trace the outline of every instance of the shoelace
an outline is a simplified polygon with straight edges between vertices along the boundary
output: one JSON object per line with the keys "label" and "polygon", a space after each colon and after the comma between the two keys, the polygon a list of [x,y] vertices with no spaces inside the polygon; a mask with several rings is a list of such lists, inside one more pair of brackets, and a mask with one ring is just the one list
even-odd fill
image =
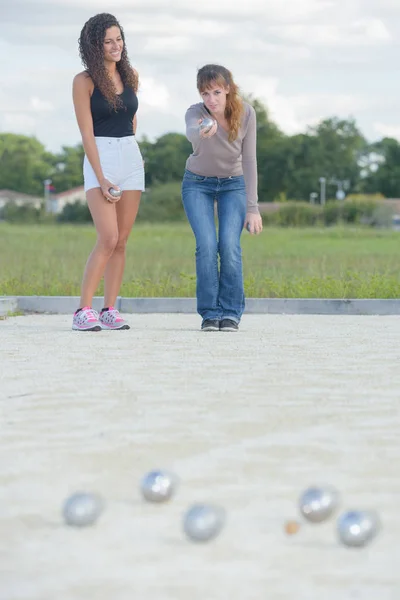
{"label": "shoelace", "polygon": [[116,321],[121,321],[122,319],[118,310],[112,307],[111,307],[108,312]]}
{"label": "shoelace", "polygon": [[97,321],[98,319],[97,312],[92,309],[85,309],[87,310],[81,312],[84,312],[84,315],[87,321]]}

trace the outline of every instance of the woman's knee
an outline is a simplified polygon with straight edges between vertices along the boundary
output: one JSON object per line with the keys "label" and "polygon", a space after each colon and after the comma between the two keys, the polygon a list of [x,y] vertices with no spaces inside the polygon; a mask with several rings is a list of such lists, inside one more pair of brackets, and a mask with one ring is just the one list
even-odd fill
{"label": "woman's knee", "polygon": [[196,238],[196,255],[201,256],[213,258],[217,255],[218,251],[218,246],[216,238],[210,237],[201,236]]}
{"label": "woman's knee", "polygon": [[110,255],[114,252],[116,247],[118,243],[118,233],[111,234],[104,234],[98,236],[97,245],[100,250],[106,254],[110,254]]}
{"label": "woman's knee", "polygon": [[242,253],[240,243],[240,239],[237,239],[233,236],[229,236],[220,240],[218,249],[221,261],[227,261],[231,262],[240,261],[242,257]]}
{"label": "woman's knee", "polygon": [[115,246],[114,251],[116,253],[123,253],[125,252],[128,239],[128,235],[120,235]]}

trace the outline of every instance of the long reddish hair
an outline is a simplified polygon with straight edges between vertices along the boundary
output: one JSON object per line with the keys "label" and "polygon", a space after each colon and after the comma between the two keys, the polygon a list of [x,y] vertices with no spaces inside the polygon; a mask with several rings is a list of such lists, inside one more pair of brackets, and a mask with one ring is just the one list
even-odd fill
{"label": "long reddish hair", "polygon": [[229,86],[229,92],[226,97],[225,117],[228,123],[229,129],[229,141],[233,141],[237,138],[241,123],[243,112],[243,101],[239,94],[239,89],[233,78],[232,73],[226,68],[220,65],[208,64],[198,70],[197,77],[197,88],[200,94],[211,87],[214,84],[225,88]]}

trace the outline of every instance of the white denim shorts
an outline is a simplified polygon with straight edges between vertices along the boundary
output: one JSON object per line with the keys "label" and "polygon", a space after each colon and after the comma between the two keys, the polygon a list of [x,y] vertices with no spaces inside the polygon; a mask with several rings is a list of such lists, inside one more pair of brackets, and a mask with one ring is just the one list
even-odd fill
{"label": "white denim shorts", "polygon": [[[105,137],[95,137],[96,144],[99,152],[100,161],[104,176],[113,184],[119,186],[122,191],[133,190],[145,191],[145,183],[143,159],[137,142],[135,136],[121,137],[123,138]],[[85,192],[94,188],[101,187],[92,167],[88,159],[85,154],[83,165],[84,185]]]}

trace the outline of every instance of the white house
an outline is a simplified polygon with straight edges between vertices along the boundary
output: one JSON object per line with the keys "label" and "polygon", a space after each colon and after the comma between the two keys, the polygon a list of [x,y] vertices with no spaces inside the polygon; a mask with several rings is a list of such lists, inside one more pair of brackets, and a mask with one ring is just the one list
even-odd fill
{"label": "white house", "polygon": [[79,202],[84,203],[86,200],[86,198],[83,186],[79,186],[51,196],[51,212],[56,213],[61,213],[67,204],[74,204],[75,202]]}
{"label": "white house", "polygon": [[14,190],[0,189],[0,210],[8,203],[12,203],[17,206],[29,206],[38,209],[41,207],[43,200],[42,198],[15,191]]}

